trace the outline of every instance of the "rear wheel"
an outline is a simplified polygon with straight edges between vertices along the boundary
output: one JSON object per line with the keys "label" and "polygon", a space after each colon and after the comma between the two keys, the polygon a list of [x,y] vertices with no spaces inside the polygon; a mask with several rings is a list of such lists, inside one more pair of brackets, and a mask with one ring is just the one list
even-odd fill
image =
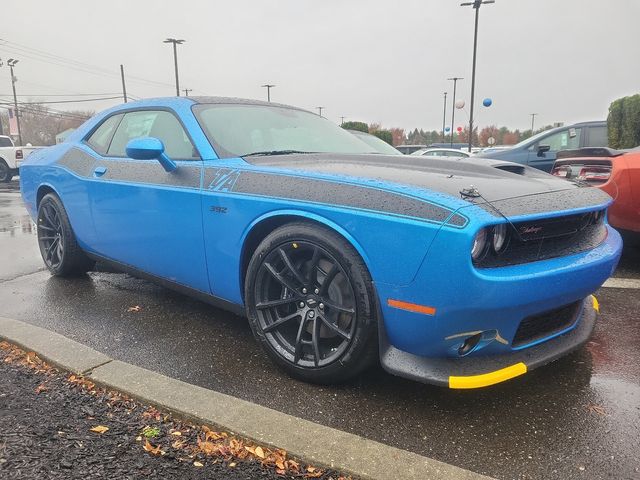
{"label": "rear wheel", "polygon": [[6,183],[10,181],[13,177],[13,173],[4,160],[0,158],[0,183]]}
{"label": "rear wheel", "polygon": [[249,264],[245,288],[245,298],[249,320],[254,334],[271,358],[291,375],[304,380],[319,383],[329,383],[343,381],[358,374],[373,362],[377,356],[376,313],[372,283],[366,267],[357,253],[343,238],[328,229],[304,223],[296,223],[277,228],[259,245]]}
{"label": "rear wheel", "polygon": [[58,276],[71,276],[85,273],[91,269],[95,263],[87,257],[78,245],[73,231],[69,222],[68,217],[60,199],[55,195],[50,193],[44,196],[38,205],[37,232],[40,251],[45,264],[52,274]]}

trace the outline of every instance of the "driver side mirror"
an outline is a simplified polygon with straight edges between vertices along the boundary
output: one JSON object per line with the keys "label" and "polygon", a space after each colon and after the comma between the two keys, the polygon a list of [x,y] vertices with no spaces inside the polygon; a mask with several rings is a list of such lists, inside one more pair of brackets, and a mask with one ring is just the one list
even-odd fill
{"label": "driver side mirror", "polygon": [[129,141],[126,147],[126,153],[128,157],[137,160],[157,160],[167,172],[172,172],[176,170],[177,166],[164,152],[164,146],[161,140],[153,137],[144,137],[140,138],[136,138]]}
{"label": "driver side mirror", "polygon": [[539,157],[543,157],[545,156],[545,152],[547,152],[551,149],[550,145],[538,145],[537,150],[537,156]]}

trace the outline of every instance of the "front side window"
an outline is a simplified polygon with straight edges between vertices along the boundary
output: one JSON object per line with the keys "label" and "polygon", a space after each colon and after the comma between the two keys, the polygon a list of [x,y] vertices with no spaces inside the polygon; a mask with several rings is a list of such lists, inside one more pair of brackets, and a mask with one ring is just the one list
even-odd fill
{"label": "front side window", "polygon": [[102,155],[106,155],[113,134],[123,116],[122,114],[118,115],[114,115],[106,119],[91,135],[87,140],[87,143],[97,152]]}
{"label": "front side window", "polygon": [[569,128],[569,129],[558,132],[548,136],[548,137],[540,139],[538,145],[549,145],[551,151],[558,151],[576,149],[580,147],[580,140],[582,129],[580,128]]}
{"label": "front side window", "polygon": [[165,111],[137,111],[126,113],[115,134],[108,150],[108,156],[126,157],[126,146],[130,140],[142,137],[153,137],[163,141],[165,152],[170,159],[189,160],[199,158],[198,154],[182,126],[172,113]]}
{"label": "front side window", "polygon": [[345,130],[324,118],[312,113],[291,108],[262,105],[218,104],[197,104],[193,109],[205,133],[220,158],[228,158],[266,152],[279,152],[296,151],[300,152],[357,154],[368,153],[375,153],[375,149],[367,145]]}

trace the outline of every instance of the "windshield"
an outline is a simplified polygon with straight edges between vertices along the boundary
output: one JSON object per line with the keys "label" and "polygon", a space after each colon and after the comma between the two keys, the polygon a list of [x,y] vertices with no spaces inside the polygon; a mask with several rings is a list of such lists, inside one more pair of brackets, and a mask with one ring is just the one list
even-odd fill
{"label": "windshield", "polygon": [[524,146],[529,144],[530,143],[534,143],[540,138],[547,135],[554,130],[548,129],[550,130],[545,130],[516,144],[509,148],[515,148]]}
{"label": "windshield", "polygon": [[390,155],[401,155],[403,154],[383,140],[373,135],[362,132],[349,130],[349,132],[356,136],[359,139],[364,142],[373,149],[376,153]]}
{"label": "windshield", "polygon": [[353,154],[374,153],[373,149],[345,130],[324,118],[312,113],[291,108],[263,105],[227,104],[200,104],[193,108],[195,114],[219,157],[224,158],[261,154],[294,153],[338,153]]}

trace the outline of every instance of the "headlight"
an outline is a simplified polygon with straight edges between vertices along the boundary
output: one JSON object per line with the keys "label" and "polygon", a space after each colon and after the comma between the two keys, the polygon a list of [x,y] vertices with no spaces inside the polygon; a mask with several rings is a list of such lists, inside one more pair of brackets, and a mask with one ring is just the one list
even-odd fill
{"label": "headlight", "polygon": [[497,253],[501,252],[505,248],[507,237],[507,224],[498,224],[493,229],[493,238],[492,242],[494,251]]}
{"label": "headlight", "polygon": [[482,257],[485,252],[485,248],[487,243],[487,229],[483,228],[475,236],[471,252],[472,260],[478,260]]}

